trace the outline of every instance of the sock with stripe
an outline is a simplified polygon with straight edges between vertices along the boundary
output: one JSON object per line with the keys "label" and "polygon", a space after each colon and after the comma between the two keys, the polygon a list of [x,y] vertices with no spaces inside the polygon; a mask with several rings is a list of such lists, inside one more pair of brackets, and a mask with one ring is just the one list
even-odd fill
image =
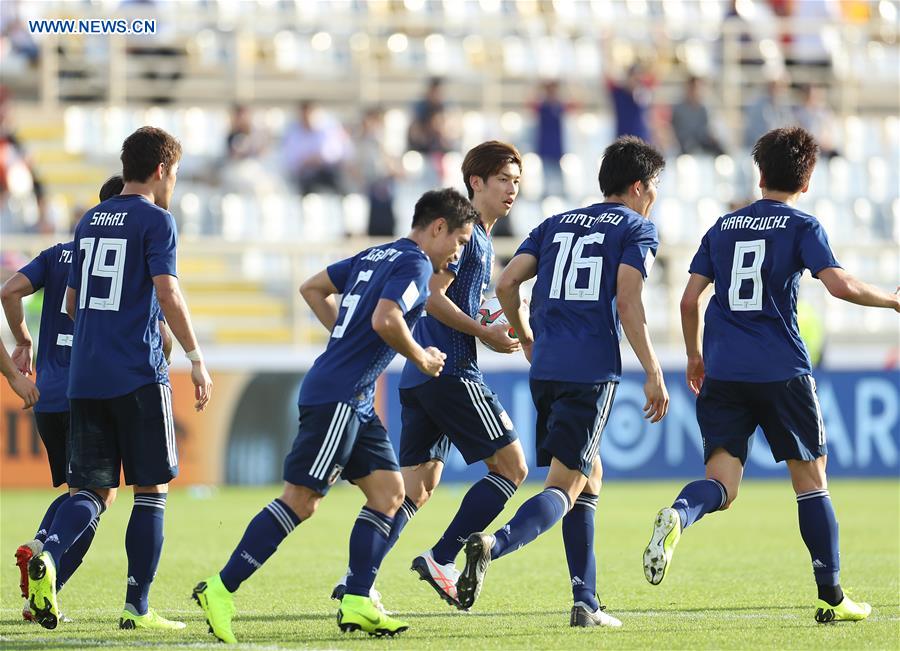
{"label": "sock with stripe", "polygon": [[125,607],[135,615],[145,615],[149,607],[149,592],[156,573],[162,551],[165,508],[167,499],[167,493],[135,493],[134,502],[125,537],[125,546],[128,563]]}
{"label": "sock with stripe", "polygon": [[267,505],[252,519],[226,565],[220,572],[220,578],[227,589],[231,592],[235,592],[243,581],[247,580],[274,553],[281,542],[300,524],[301,520],[287,504],[278,498]]}
{"label": "sock with stripe", "polygon": [[497,473],[489,473],[471,487],[464,497],[457,513],[438,542],[431,549],[436,562],[442,564],[453,563],[468,536],[475,532],[484,531],[502,511],[508,501],[514,494],[517,488],[515,483]]}
{"label": "sock with stripe", "polygon": [[95,493],[87,489],[82,489],[74,495],[63,501],[58,507],[44,544],[44,551],[50,554],[56,567],[60,568],[62,557],[67,550],[90,525],[105,509],[104,501]]}
{"label": "sock with stripe", "polygon": [[368,597],[381,563],[388,550],[388,543],[394,518],[388,516],[363,505],[351,532],[349,543],[349,561],[350,573],[347,580],[347,594]]}
{"label": "sock with stripe", "polygon": [[822,489],[807,492],[797,495],[797,500],[800,532],[803,540],[809,551],[816,583],[820,598],[835,607],[844,597],[839,583],[840,564],[839,551],[839,531],[838,524],[828,490]]}
{"label": "sock with stripe", "polygon": [[403,530],[408,523],[416,513],[418,508],[414,502],[407,497],[404,497],[404,501],[393,518],[393,522],[388,540],[386,553],[390,551],[394,546]]}
{"label": "sock with stripe", "polygon": [[98,517],[91,521],[89,526],[68,549],[63,555],[60,564],[57,569],[57,579],[56,581],[57,591],[61,591],[65,584],[82,563],[84,557],[91,545],[96,533],[100,518]]}
{"label": "sock with stripe", "polygon": [[70,497],[69,493],[67,492],[60,495],[49,505],[44,515],[34,539],[43,543],[46,539],[51,525],[58,509],[61,504]]}
{"label": "sock with stripe", "polygon": [[562,519],[562,532],[567,561],[572,587],[574,603],[581,602],[588,606],[591,611],[596,611],[599,605],[596,599],[596,561],[594,549],[595,518],[598,496],[583,492],[577,498],[572,508]]}
{"label": "sock with stripe", "polygon": [[491,559],[497,559],[506,554],[517,550],[535,539],[541,534],[548,530],[566,514],[570,507],[569,497],[563,490],[553,487],[548,487],[522,504],[511,520],[501,529],[494,534],[495,542],[491,552]]}
{"label": "sock with stripe", "polygon": [[685,485],[671,507],[677,511],[680,517],[682,531],[699,520],[708,513],[719,510],[727,502],[727,491],[722,483],[714,479],[704,479],[695,481]]}

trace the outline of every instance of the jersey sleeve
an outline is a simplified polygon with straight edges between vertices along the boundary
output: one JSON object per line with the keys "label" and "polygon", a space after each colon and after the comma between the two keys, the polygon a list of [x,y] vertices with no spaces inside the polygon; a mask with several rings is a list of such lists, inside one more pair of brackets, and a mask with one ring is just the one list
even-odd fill
{"label": "jersey sleeve", "polygon": [[50,247],[42,252],[18,271],[29,280],[35,291],[44,286],[46,275],[58,247]]}
{"label": "jersey sleeve", "polygon": [[84,253],[79,244],[79,232],[77,226],[74,235],[72,256],[68,277],[67,286],[73,288],[77,293],[80,288],[82,266]]}
{"label": "jersey sleeve", "polygon": [[354,257],[341,260],[326,267],[326,271],[331,281],[338,290],[339,294],[343,292],[350,275]]}
{"label": "jersey sleeve", "polygon": [[689,272],[698,274],[715,281],[714,270],[710,253],[709,236],[709,230],[703,237],[700,245],[690,264]]}
{"label": "jersey sleeve", "polygon": [[381,293],[380,298],[396,301],[404,314],[427,300],[429,294],[428,285],[433,272],[431,264],[426,258],[410,256],[409,261],[398,261],[398,264],[392,272]]}
{"label": "jersey sleeve", "polygon": [[177,276],[176,263],[176,243],[177,239],[174,221],[170,213],[164,212],[160,219],[155,219],[145,235],[146,249],[146,257],[150,276],[166,275]]}
{"label": "jersey sleeve", "polygon": [[826,268],[841,267],[833,254],[826,234],[820,223],[811,219],[801,236],[799,244],[799,253],[804,266],[809,269],[814,278],[818,273]]}
{"label": "jersey sleeve", "polygon": [[544,233],[546,229],[547,219],[531,231],[528,236],[517,249],[515,255],[524,254],[529,254],[538,259],[540,255],[541,246],[543,242]]}
{"label": "jersey sleeve", "polygon": [[642,219],[631,232],[623,247],[620,263],[629,265],[639,270],[645,279],[648,275],[653,264],[659,245],[656,228],[652,221]]}

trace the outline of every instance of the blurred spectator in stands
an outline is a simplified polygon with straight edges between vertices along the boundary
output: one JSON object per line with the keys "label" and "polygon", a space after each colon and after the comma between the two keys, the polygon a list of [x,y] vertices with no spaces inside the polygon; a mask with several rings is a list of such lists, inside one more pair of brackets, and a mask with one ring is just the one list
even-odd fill
{"label": "blurred spectator in stands", "polygon": [[431,78],[425,96],[414,105],[407,135],[407,149],[421,153],[426,161],[426,174],[423,180],[428,185],[440,184],[444,175],[443,170],[443,155],[452,149],[451,140],[448,134],[446,115],[446,108],[443,96],[443,80],[439,78]]}
{"label": "blurred spectator in stands", "polygon": [[764,90],[748,107],[745,113],[744,138],[744,147],[751,148],[760,137],[772,129],[792,125],[795,120],[788,96],[788,78],[782,74],[767,83]]}
{"label": "blurred spectator in stands", "polygon": [[614,109],[616,137],[624,135],[635,135],[650,143],[651,135],[648,120],[652,97],[653,77],[639,64],[634,64],[629,69],[623,81],[617,81],[611,77],[607,78],[606,83]]}
{"label": "blurred spectator in stands", "polygon": [[683,100],[673,107],[671,121],[672,126],[681,154],[707,154],[715,156],[723,154],[724,150],[711,130],[709,115],[703,96],[703,81],[697,77],[691,75],[685,85],[685,94]]}
{"label": "blurred spectator in stands", "polygon": [[806,84],[801,87],[801,101],[795,110],[795,120],[797,124],[813,134],[819,144],[821,156],[829,159],[840,154],[835,145],[834,138],[837,128],[834,117],[826,102],[826,91],[824,87],[810,84]]}
{"label": "blurred spectator in stands", "polygon": [[386,151],[384,144],[384,111],[380,108],[375,107],[367,109],[363,116],[359,135],[356,141],[356,159],[358,173],[370,206],[367,234],[374,237],[391,237],[394,233],[395,219],[393,207],[395,179],[401,175],[401,168],[398,161]]}
{"label": "blurred spectator in stands", "polygon": [[769,0],[777,16],[785,18],[788,22],[788,29],[782,36],[782,44],[786,53],[785,63],[789,66],[812,66],[824,68],[830,68],[832,64],[832,56],[822,36],[827,25],[841,23],[841,13],[838,0]]}
{"label": "blurred spectator in stands", "polygon": [[543,196],[565,196],[564,180],[561,165],[561,160],[565,152],[563,129],[563,122],[566,111],[571,107],[559,98],[559,81],[551,80],[543,83],[541,87],[542,95],[534,106],[536,120],[535,129],[535,151],[541,160],[543,173]]}
{"label": "blurred spectator in stands", "polygon": [[[16,15],[7,17],[5,12],[0,12],[1,21],[0,28],[0,45],[3,40],[8,40],[10,48],[9,52],[4,52],[5,56],[11,55],[23,59],[29,66],[33,67],[37,64],[40,54],[40,48],[21,19]],[[1,3],[12,7],[12,11],[15,12],[16,3]],[[5,46],[0,48],[5,51]],[[11,63],[7,60],[7,66]]]}
{"label": "blurred spectator in stands", "polygon": [[232,160],[241,160],[249,158],[256,158],[262,154],[268,143],[268,139],[266,135],[254,129],[251,112],[247,106],[237,104],[232,108],[230,129],[226,139],[227,157]]}
{"label": "blurred spectator in stands", "polygon": [[300,104],[297,120],[286,129],[283,144],[283,155],[288,176],[295,183],[301,194],[316,192],[344,193],[344,166],[348,161],[352,152],[352,146],[348,136],[342,125],[331,115],[324,112],[311,101],[305,101]]}

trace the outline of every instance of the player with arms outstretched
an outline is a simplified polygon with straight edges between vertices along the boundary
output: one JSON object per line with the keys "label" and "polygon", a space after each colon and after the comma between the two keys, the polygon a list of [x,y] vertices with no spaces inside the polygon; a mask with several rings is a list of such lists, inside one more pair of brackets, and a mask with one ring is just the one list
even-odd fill
{"label": "player with arms outstretched", "polygon": [[[362,630],[372,635],[394,635],[407,629],[407,623],[383,614],[370,599],[370,591],[384,555],[393,520],[403,498],[403,484],[396,458],[386,431],[374,410],[374,383],[397,352],[413,362],[426,376],[439,376],[446,355],[434,347],[421,347],[409,332],[424,310],[431,274],[442,271],[457,258],[459,248],[469,240],[477,214],[468,201],[453,189],[426,192],[415,205],[411,231],[407,237],[368,250],[331,265],[301,285],[300,293],[331,336],[326,348],[303,379],[298,400],[300,428],[284,464],[284,492],[255,515],[224,568],[195,587],[194,596],[204,611],[212,633],[222,642],[236,643],[231,623],[234,613],[233,592],[273,555],[280,543],[303,521],[311,518],[331,486],[340,477],[354,482],[367,497],[349,537],[350,573],[338,613],[338,623],[342,631]],[[333,296],[343,295],[339,306]]]}
{"label": "player with arms outstretched", "polygon": [[29,601],[36,620],[47,629],[57,627],[56,577],[64,555],[112,501],[123,469],[126,484],[134,486],[134,503],[125,538],[128,567],[125,606],[119,620],[120,629],[183,629],[185,624],[160,617],[149,605],[149,592],[161,554],[168,482],[177,475],[178,467],[171,392],[159,324],[162,314],[191,361],[197,409],[203,409],[209,400],[212,384],[201,356],[176,275],[176,233],[174,220],[168,209],[177,178],[181,147],[177,140],[161,129],[143,126],[124,140],[121,155],[124,185],[121,195],[113,196],[87,212],[76,227],[66,297],[66,311],[75,321],[69,371],[70,428],[67,484],[80,490],[59,505],[42,551],[29,562]]}
{"label": "player with arms outstretched", "polygon": [[[662,373],[649,338],[641,293],[658,247],[656,227],[648,218],[657,196],[658,176],[666,164],[660,153],[638,137],[621,137],[606,149],[598,176],[605,201],[550,217],[532,231],[504,271],[497,286],[497,295],[531,362],[530,385],[537,412],[536,436],[538,465],[550,466],[544,491],[526,501],[508,524],[493,534],[473,533],[465,544],[466,564],[457,584],[458,599],[467,608],[478,598],[489,563],[526,545],[561,520],[574,600],[570,616],[571,626],[621,626],[619,620],[605,613],[596,595],[596,564],[593,549],[594,515],[603,474],[598,449],[621,374],[619,337],[620,323],[647,375],[645,416],[655,423],[664,417],[669,403]],[[529,323],[520,296],[520,286],[536,275]]]}
{"label": "player with arms outstretched", "polygon": [[[762,199],[718,219],[705,235],[690,266],[690,277],[681,302],[682,326],[688,356],[687,383],[697,397],[696,412],[703,440],[706,479],[687,483],[671,506],[661,509],[654,520],[653,533],[643,557],[645,575],[650,584],[659,584],[668,573],[681,532],[708,513],[729,508],[737,497],[751,436],[760,425],[776,461],[786,461],[797,500],[800,534],[810,553],[819,600],[814,619],[821,623],[865,619],[871,611],[869,604],[853,602],[840,587],[838,525],[826,483],[826,437],[807,351],[797,326],[797,296],[800,277],[807,268],[833,296],[856,304],[900,310],[899,297],[860,282],[841,268],[833,254],[824,230],[816,218],[792,206],[808,188],[819,148],[811,134],[798,127],[772,130],[758,140],[751,155],[759,169]],[[714,293],[707,308],[701,353],[699,304],[708,285],[714,284]]]}

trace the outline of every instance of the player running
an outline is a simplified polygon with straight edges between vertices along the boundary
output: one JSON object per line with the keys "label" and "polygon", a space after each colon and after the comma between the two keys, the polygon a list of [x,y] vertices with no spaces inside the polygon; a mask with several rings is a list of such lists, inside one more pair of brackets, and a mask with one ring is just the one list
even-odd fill
{"label": "player running", "polygon": [[[703,441],[707,478],[686,484],[671,507],[662,508],[655,518],[652,536],[643,556],[645,577],[655,586],[665,578],[682,531],[710,512],[727,509],[736,499],[751,436],[760,425],[776,461],[786,461],[797,498],[800,534],[810,554],[819,600],[814,617],[820,623],[863,620],[872,612],[869,604],[855,602],[843,593],[840,584],[838,525],[827,487],[826,473],[827,443],[810,360],[797,326],[797,292],[804,268],[821,281],[832,296],[860,305],[900,310],[898,297],[859,281],[839,267],[824,230],[816,218],[792,207],[802,193],[807,192],[819,148],[814,138],[800,127],[771,130],[757,141],[751,154],[760,172],[762,199],[722,217],[706,233],[690,266],[691,275],[681,302],[682,324],[688,359],[686,379],[697,398],[696,410]],[[715,289],[706,312],[701,353],[699,307],[702,295],[711,282]]]}
{"label": "player running", "polygon": [[[457,257],[459,248],[469,241],[477,215],[469,202],[453,189],[426,192],[415,205],[411,231],[407,237],[362,251],[325,269],[303,283],[299,292],[331,335],[324,353],[318,357],[302,383],[298,400],[300,428],[284,464],[284,492],[255,515],[224,568],[196,586],[193,595],[204,611],[212,634],[225,643],[237,642],[231,627],[234,613],[233,592],[273,555],[277,547],[301,522],[312,517],[323,497],[339,477],[353,481],[367,497],[349,536],[350,575],[337,617],[341,631],[363,630],[371,635],[394,635],[408,629],[407,623],[383,614],[370,599],[370,591],[384,555],[394,518],[403,498],[403,484],[396,458],[386,431],[374,410],[374,382],[398,352],[428,376],[439,376],[446,355],[433,346],[419,346],[409,331],[423,312],[432,273],[444,271]],[[335,299],[336,293],[343,296],[339,306]]]}
{"label": "player running", "polygon": [[[489,562],[523,547],[562,519],[564,541],[575,602],[570,615],[571,626],[621,626],[621,622],[605,612],[596,595],[596,564],[593,549],[594,518],[602,474],[598,448],[621,374],[619,346],[620,323],[646,373],[644,415],[654,423],[666,416],[668,397],[660,367],[649,338],[641,293],[658,247],[656,229],[648,216],[657,196],[658,176],[666,164],[658,151],[638,138],[626,135],[606,148],[598,176],[604,202],[552,216],[533,230],[504,271],[497,286],[497,295],[531,362],[530,379],[532,395],[537,411],[536,436],[538,465],[551,467],[542,492],[526,501],[507,524],[493,534],[473,533],[465,544],[466,563],[456,587],[461,606],[470,607],[479,596]],[[529,324],[520,297],[520,285],[535,276]]]}
{"label": "player running", "polygon": [[176,227],[168,208],[177,178],[181,146],[171,135],[159,129],[144,126],[128,137],[122,145],[123,194],[113,196],[86,213],[76,226],[66,296],[66,310],[75,321],[69,371],[70,429],[67,483],[80,489],[59,505],[41,552],[29,562],[29,601],[36,620],[46,628],[55,629],[59,616],[55,585],[66,554],[112,501],[123,468],[126,484],[134,486],[134,505],[124,540],[129,565],[125,604],[118,626],[124,629],[183,629],[185,624],[164,619],[149,607],[149,592],[162,551],[163,521],[169,481],[177,475],[178,469],[170,386],[159,326],[160,314],[165,314],[169,327],[192,361],[191,379],[195,386],[196,408],[201,411],[209,400],[211,385],[176,277]]}

